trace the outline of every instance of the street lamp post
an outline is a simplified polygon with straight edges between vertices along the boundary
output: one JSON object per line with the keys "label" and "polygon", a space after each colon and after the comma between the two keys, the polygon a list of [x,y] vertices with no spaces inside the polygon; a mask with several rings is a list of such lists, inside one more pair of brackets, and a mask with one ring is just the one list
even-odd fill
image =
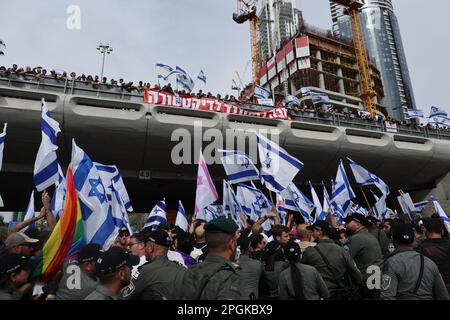
{"label": "street lamp post", "polygon": [[101,71],[100,82],[103,80],[104,66],[105,62],[105,58],[106,54],[111,54],[109,53],[113,52],[113,48],[108,44],[105,45],[101,43],[97,46],[97,48],[103,56],[102,63],[102,67]]}

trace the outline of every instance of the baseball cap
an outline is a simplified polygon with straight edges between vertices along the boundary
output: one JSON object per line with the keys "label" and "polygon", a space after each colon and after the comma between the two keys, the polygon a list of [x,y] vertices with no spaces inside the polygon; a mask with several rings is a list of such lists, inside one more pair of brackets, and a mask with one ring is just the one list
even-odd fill
{"label": "baseball cap", "polygon": [[377,218],[371,215],[370,215],[366,217],[367,225],[370,226],[371,226],[377,223],[378,222]]}
{"label": "baseball cap", "polygon": [[127,229],[129,228],[122,227],[119,231],[119,237],[124,235],[129,236],[130,234],[129,230]]}
{"label": "baseball cap", "polygon": [[351,221],[355,221],[365,226],[369,225],[368,224],[367,218],[363,215],[358,213],[356,213],[352,215],[347,217],[344,219],[345,223],[350,223]]}
{"label": "baseball cap", "polygon": [[19,254],[6,254],[0,258],[0,276],[6,276],[23,269],[32,271],[37,265],[37,260],[33,260],[23,255]]}
{"label": "baseball cap", "polygon": [[307,230],[314,231],[321,231],[326,234],[330,234],[332,230],[330,226],[326,221],[320,220],[318,221],[317,221],[312,225],[306,227]]}
{"label": "baseball cap", "polygon": [[232,234],[236,232],[239,228],[238,226],[233,220],[225,218],[220,218],[209,221],[205,224],[204,228],[206,232],[215,233],[225,233]]}
{"label": "baseball cap", "polygon": [[113,273],[115,272],[124,266],[128,266],[131,267],[135,265],[139,264],[140,258],[137,256],[130,254],[122,248],[118,247],[111,247],[108,251],[102,252],[96,262],[96,272],[103,275]]}
{"label": "baseball cap", "polygon": [[428,232],[439,233],[440,233],[444,230],[444,226],[443,221],[439,218],[427,218],[429,219],[424,219],[423,224],[423,225]]}
{"label": "baseball cap", "polygon": [[290,241],[283,245],[283,251],[285,256],[288,260],[292,260],[296,258],[299,258],[301,254],[301,249],[299,245],[295,242],[294,241]]}
{"label": "baseball cap", "polygon": [[30,244],[34,244],[40,241],[38,239],[34,239],[29,237],[23,233],[19,232],[15,232],[11,234],[10,234],[5,241],[6,249],[14,248],[15,247],[20,245],[29,243]]}
{"label": "baseball cap", "polygon": [[394,224],[392,227],[392,234],[394,241],[405,244],[409,244],[413,243],[415,237],[413,228],[411,224],[407,224],[399,223],[398,224]]}
{"label": "baseball cap", "polygon": [[97,244],[92,243],[84,246],[80,249],[78,256],[78,261],[79,263],[92,262],[97,260],[100,255],[100,252],[102,247],[101,246]]}
{"label": "baseball cap", "polygon": [[170,237],[168,233],[165,230],[161,229],[156,229],[156,230],[149,233],[146,240],[165,247],[170,247],[172,242]]}

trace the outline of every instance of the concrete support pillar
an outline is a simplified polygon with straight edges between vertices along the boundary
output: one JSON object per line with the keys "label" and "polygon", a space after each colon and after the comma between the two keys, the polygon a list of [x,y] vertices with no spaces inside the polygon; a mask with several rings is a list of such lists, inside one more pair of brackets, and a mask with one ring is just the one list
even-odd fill
{"label": "concrete support pillar", "polygon": [[[432,189],[429,189],[412,192],[410,193],[412,198],[415,202],[426,200],[428,200],[433,196],[437,199],[440,204],[445,212],[450,216],[450,172],[445,175],[436,181],[436,187]],[[423,215],[427,217],[435,212],[434,206],[431,204],[424,210]]]}
{"label": "concrete support pillar", "polygon": [[317,66],[319,73],[319,88],[323,90],[326,90],[324,76],[322,72],[323,72],[323,66],[321,61],[320,60],[322,59],[321,55],[321,51],[319,50],[317,50],[316,54],[316,58],[319,59],[318,64],[317,62]]}
{"label": "concrete support pillar", "polygon": [[[341,94],[345,94],[345,88],[344,84],[343,75],[342,68],[339,67],[337,71],[337,75],[340,79],[338,81],[338,85],[339,93]],[[336,63],[340,65],[341,61],[340,62],[340,57],[337,57],[335,61],[336,61]]]}

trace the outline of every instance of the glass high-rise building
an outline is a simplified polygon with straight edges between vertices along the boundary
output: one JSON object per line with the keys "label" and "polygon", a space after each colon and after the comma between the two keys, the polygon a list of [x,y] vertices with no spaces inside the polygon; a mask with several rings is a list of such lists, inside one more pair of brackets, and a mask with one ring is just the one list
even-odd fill
{"label": "glass high-rise building", "polygon": [[[389,115],[394,118],[404,120],[407,116],[407,108],[416,109],[416,105],[415,101],[405,53],[402,42],[398,21],[393,9],[392,0],[363,0],[364,4],[361,14],[362,25],[364,32],[368,53],[370,58],[375,61],[381,73],[384,89],[385,97],[379,102],[388,109]],[[338,35],[344,38],[352,39],[352,33],[349,18],[343,13],[344,7],[330,0],[330,6],[333,24],[333,31]]]}

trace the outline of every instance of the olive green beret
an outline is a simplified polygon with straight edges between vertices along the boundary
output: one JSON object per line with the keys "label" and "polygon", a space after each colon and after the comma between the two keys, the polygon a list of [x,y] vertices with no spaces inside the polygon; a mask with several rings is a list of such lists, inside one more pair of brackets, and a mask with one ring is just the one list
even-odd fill
{"label": "olive green beret", "polygon": [[239,228],[237,224],[231,219],[225,218],[220,218],[209,221],[205,224],[204,228],[206,232],[219,233],[225,233],[232,234],[236,232]]}

